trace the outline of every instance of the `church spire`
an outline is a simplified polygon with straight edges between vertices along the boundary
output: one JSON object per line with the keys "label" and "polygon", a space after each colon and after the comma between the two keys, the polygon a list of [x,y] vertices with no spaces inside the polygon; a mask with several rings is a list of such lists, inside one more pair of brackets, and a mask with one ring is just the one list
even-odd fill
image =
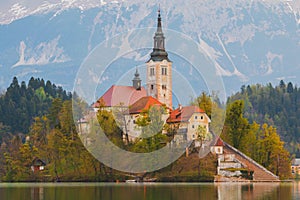
{"label": "church spire", "polygon": [[133,84],[133,87],[137,90],[141,90],[141,81],[139,73],[137,68],[136,67],[136,71],[134,75],[134,79],[132,80]]}
{"label": "church spire", "polygon": [[162,29],[161,17],[160,10],[159,8],[158,12],[157,27],[157,31],[156,29],[155,35],[153,39],[154,39],[154,46],[153,51],[152,51],[150,60],[157,61],[161,61],[165,59],[168,61],[169,61],[168,57],[168,53],[165,50],[165,38]]}
{"label": "church spire", "polygon": [[163,35],[162,30],[161,20],[160,10],[160,8],[158,11],[158,16],[157,29],[157,33],[162,33]]}

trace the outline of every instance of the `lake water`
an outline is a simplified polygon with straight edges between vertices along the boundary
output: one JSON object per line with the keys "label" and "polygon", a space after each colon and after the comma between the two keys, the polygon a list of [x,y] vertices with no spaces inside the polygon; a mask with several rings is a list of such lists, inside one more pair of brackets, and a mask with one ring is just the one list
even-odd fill
{"label": "lake water", "polygon": [[220,199],[224,200],[247,199],[267,199],[274,200],[278,199],[283,200],[296,199],[300,199],[300,182],[287,182],[283,183],[169,183],[149,183],[145,184],[139,183],[0,183],[0,199],[3,200],[88,200],[92,199],[99,200],[180,200],[200,199],[207,200]]}

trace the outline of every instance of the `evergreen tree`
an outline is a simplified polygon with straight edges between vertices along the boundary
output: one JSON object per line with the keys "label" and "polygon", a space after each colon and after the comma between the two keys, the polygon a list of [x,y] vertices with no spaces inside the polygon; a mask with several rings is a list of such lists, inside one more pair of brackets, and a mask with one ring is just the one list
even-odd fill
{"label": "evergreen tree", "polygon": [[[19,133],[28,134],[29,128],[35,117],[40,117],[48,113],[53,99],[58,96],[65,100],[71,99],[72,95],[67,93],[61,88],[57,88],[49,82],[47,82],[47,91],[46,90],[46,86],[43,79],[36,79],[32,77],[29,82],[27,87],[23,80],[20,87],[18,80],[15,76],[12,82],[7,89],[6,93],[0,96],[0,121],[6,126],[10,127],[10,129],[13,134]],[[51,94],[47,92],[50,91]]]}
{"label": "evergreen tree", "polygon": [[222,136],[231,144],[236,148],[241,150],[243,151],[244,146],[241,145],[245,142],[246,138],[247,140],[247,135],[249,131],[249,124],[247,119],[243,117],[243,113],[244,105],[243,101],[237,100],[229,105],[227,108],[226,117],[224,127],[225,127],[225,131]]}

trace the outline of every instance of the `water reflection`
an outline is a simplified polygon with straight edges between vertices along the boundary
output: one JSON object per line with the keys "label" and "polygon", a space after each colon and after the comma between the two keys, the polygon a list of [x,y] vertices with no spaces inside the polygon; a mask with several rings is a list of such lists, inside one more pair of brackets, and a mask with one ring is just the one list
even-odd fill
{"label": "water reflection", "polygon": [[292,195],[292,186],[295,184],[300,184],[298,183],[275,183],[269,182],[271,183],[252,183],[248,184],[238,183],[229,183],[223,184],[225,183],[219,184],[217,185],[218,191],[218,199],[221,200],[229,200],[227,199],[235,200],[242,199],[246,200],[250,200],[255,199],[255,200],[266,199],[274,200],[275,199],[295,199]]}
{"label": "water reflection", "polygon": [[0,183],[0,200],[9,199],[16,200],[20,199],[43,200],[63,200],[67,199],[82,200],[91,199],[120,200],[124,199],[137,200],[167,200],[200,199],[211,200],[215,199],[224,200],[228,200],[243,199],[248,200],[256,199],[254,200],[268,199],[272,200],[283,199],[287,200],[300,198],[300,182],[289,182],[285,183],[197,183],[193,184],[185,183],[177,183],[167,184],[163,183],[147,184],[134,183],[130,184],[126,183],[119,184],[105,183],[46,183],[24,184],[17,183],[11,184]]}
{"label": "water reflection", "polygon": [[44,200],[44,187],[32,187],[31,190],[31,200]]}

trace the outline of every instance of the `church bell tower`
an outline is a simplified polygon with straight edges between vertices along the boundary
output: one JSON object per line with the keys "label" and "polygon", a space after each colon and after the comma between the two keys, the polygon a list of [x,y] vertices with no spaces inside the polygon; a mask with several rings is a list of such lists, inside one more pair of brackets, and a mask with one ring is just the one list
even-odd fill
{"label": "church bell tower", "polygon": [[154,47],[152,52],[150,55],[150,59],[146,62],[147,68],[147,94],[157,99],[161,102],[165,104],[167,107],[172,109],[172,62],[168,59],[168,54],[165,49],[165,38],[162,29],[160,10],[158,11],[157,29],[154,36]]}
{"label": "church bell tower", "polygon": [[141,90],[141,81],[140,76],[138,72],[138,70],[136,67],[136,71],[134,75],[134,79],[132,80],[133,84],[133,87],[137,90]]}

